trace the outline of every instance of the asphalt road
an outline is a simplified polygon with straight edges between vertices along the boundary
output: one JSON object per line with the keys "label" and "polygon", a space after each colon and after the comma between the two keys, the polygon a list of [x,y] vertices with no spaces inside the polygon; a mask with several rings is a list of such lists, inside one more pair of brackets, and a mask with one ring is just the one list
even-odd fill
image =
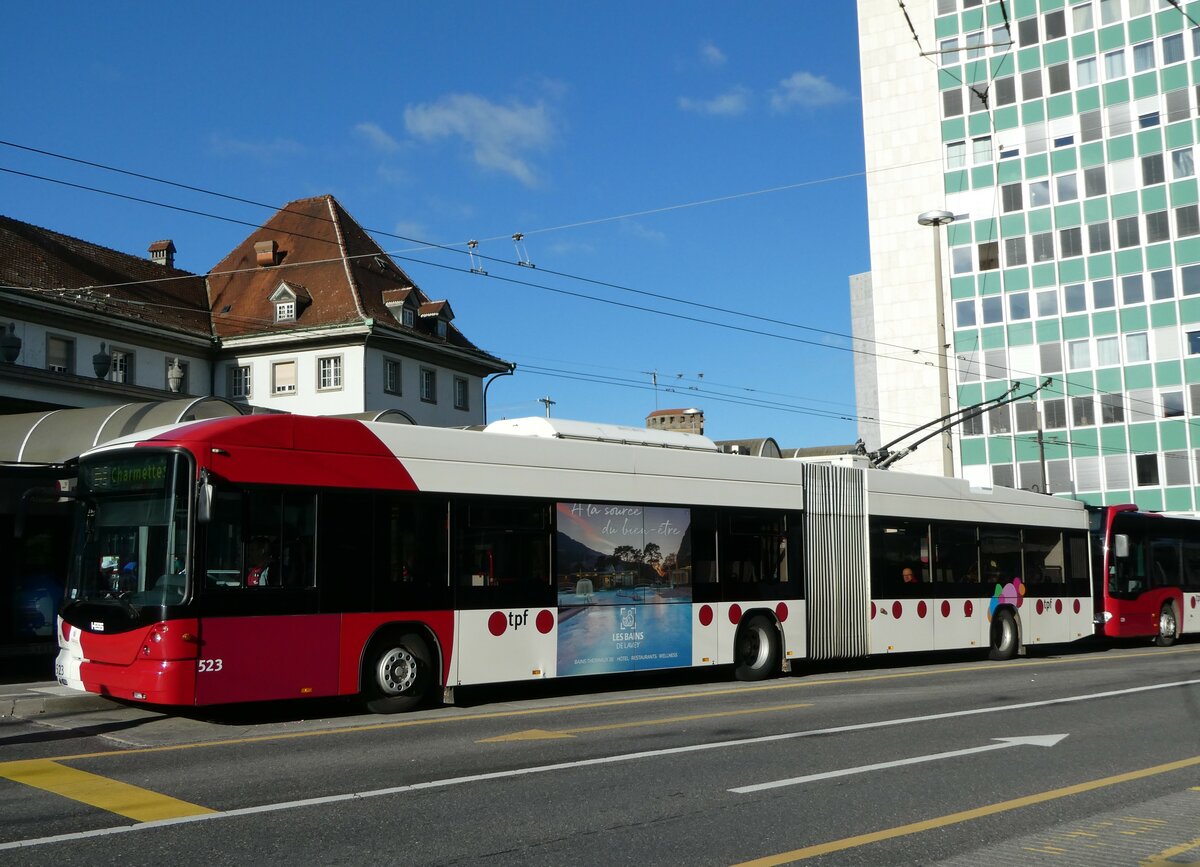
{"label": "asphalt road", "polygon": [[720,671],[640,678],[620,692],[607,680],[477,690],[460,696],[461,705],[394,717],[362,716],[338,703],[245,707],[180,717],[109,703],[0,722],[0,863],[245,864],[454,863],[615,865],[776,863],[861,864],[1162,864],[1200,861],[1200,643],[1166,649],[1139,646],[1058,648],[1004,664],[961,655],[879,660],[850,669],[818,668],[759,684],[732,683]]}

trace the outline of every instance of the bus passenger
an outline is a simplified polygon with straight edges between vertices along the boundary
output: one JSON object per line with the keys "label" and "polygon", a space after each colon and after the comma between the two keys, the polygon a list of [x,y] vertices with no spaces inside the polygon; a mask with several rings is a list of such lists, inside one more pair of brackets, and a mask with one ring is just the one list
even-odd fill
{"label": "bus passenger", "polygon": [[248,562],[253,564],[247,572],[246,583],[247,587],[265,586],[277,580],[277,576],[274,571],[274,564],[273,546],[270,539],[263,537],[256,537],[250,544],[248,554]]}
{"label": "bus passenger", "polygon": [[920,583],[920,579],[915,574],[913,569],[909,567],[904,567],[902,571],[902,576],[903,582],[907,584],[914,583]]}

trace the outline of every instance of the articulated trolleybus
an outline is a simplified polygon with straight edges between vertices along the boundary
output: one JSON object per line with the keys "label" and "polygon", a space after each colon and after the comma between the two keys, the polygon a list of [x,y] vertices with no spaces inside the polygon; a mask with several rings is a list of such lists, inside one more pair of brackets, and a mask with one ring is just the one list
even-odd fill
{"label": "articulated trolleybus", "polygon": [[73,561],[59,624],[58,679],[76,689],[158,705],[194,705],[357,694],[375,712],[401,711],[460,685],[695,666],[728,665],[744,680],[789,670],[796,660],[852,658],[875,653],[990,647],[993,657],[1010,658],[1028,644],[1067,642],[1093,633],[1087,511],[1076,502],[1007,489],[977,491],[956,480],[725,453],[704,436],[534,418],[497,422],[480,432],[285,415],[265,415],[194,422],[143,432],[80,456]]}

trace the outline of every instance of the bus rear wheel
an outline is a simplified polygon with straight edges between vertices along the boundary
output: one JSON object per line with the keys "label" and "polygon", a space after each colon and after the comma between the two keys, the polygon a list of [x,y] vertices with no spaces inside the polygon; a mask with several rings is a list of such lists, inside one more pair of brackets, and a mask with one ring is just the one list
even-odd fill
{"label": "bus rear wheel", "polygon": [[426,641],[418,633],[393,633],[376,640],[368,656],[363,675],[363,695],[365,707],[371,712],[385,714],[403,712],[416,708],[428,698],[435,680],[430,649]]}
{"label": "bus rear wheel", "polygon": [[757,615],[748,619],[739,630],[735,642],[734,654],[735,660],[735,675],[738,680],[747,681],[756,681],[765,679],[778,670],[780,653],[780,635],[773,622],[767,616]]}
{"label": "bus rear wheel", "polygon": [[1168,647],[1174,644],[1178,637],[1178,624],[1174,607],[1171,603],[1165,603],[1162,607],[1159,617],[1159,628],[1154,642],[1161,647]]}
{"label": "bus rear wheel", "polygon": [[998,610],[992,619],[990,637],[990,658],[994,660],[1008,660],[1013,658],[1016,654],[1019,642],[1017,625],[1011,611],[1007,609]]}

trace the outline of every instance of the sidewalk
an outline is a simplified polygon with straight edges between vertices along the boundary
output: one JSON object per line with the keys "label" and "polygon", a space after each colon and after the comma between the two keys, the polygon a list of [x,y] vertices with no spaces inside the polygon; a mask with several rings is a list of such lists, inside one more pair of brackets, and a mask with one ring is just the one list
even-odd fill
{"label": "sidewalk", "polygon": [[14,718],[29,719],[43,714],[83,712],[113,707],[114,703],[109,699],[93,694],[80,692],[60,685],[53,681],[0,684],[0,721]]}

